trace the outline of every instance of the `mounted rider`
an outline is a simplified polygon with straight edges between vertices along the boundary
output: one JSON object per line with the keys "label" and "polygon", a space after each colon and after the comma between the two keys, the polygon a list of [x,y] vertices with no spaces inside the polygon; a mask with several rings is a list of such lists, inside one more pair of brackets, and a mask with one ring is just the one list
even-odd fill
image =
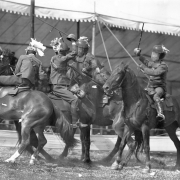
{"label": "mounted rider", "polygon": [[[77,54],[75,63],[71,64],[81,73],[83,73],[92,78],[93,74],[93,70],[97,69],[97,71],[101,71],[98,69],[101,68],[101,64],[100,64],[99,60],[96,59],[92,54],[88,52],[90,47],[90,46],[88,42],[88,38],[84,36],[80,37],[77,41],[74,34],[71,34],[66,38],[70,41],[72,41],[76,42],[76,47],[73,47],[77,49]],[[86,79],[89,81],[92,79],[88,78]]]}
{"label": "mounted rider", "polygon": [[79,100],[77,96],[74,96],[72,92],[70,90],[69,92],[70,80],[66,75],[68,68],[68,62],[72,60],[75,61],[75,58],[77,54],[76,47],[75,49],[76,44],[72,41],[72,47],[73,51],[69,53],[69,48],[62,38],[54,38],[56,39],[52,40],[50,45],[53,47],[53,51],[54,49],[56,55],[52,56],[50,64],[51,66],[50,83],[52,84],[52,88],[53,94],[61,98],[69,103],[71,107],[71,110],[72,122],[75,123],[77,122],[79,118],[78,109],[78,102]]}
{"label": "mounted rider", "polygon": [[161,102],[161,99],[164,95],[165,97],[166,89],[166,78],[168,70],[168,66],[167,65],[163,60],[166,55],[169,51],[170,50],[166,49],[163,45],[155,45],[152,50],[151,59],[151,61],[148,60],[144,57],[140,55],[141,51],[141,49],[140,48],[136,48],[134,51],[134,52],[138,57],[139,55],[139,60],[144,64],[139,65],[139,67],[143,72],[149,76],[149,82],[147,88],[149,94],[153,95],[153,98],[156,104],[157,110],[158,116],[157,114],[157,119],[160,120],[164,120],[165,118],[164,114],[163,113]]}
{"label": "mounted rider", "polygon": [[42,63],[36,56],[38,55],[42,56],[44,55],[44,51],[46,48],[43,44],[31,38],[31,41],[29,45],[25,50],[26,51],[26,55],[21,55],[18,60],[15,70],[14,75],[4,76],[0,76],[0,85],[5,86],[14,86],[31,88],[36,86],[37,82],[38,82],[39,70]]}

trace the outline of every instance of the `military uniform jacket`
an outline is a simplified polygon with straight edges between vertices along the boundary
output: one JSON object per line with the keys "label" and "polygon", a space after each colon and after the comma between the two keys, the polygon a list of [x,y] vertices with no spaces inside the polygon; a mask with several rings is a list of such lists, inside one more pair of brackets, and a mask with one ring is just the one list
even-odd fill
{"label": "military uniform jacket", "polygon": [[53,56],[51,59],[51,66],[50,83],[53,84],[64,85],[68,85],[70,84],[70,80],[67,76],[66,74],[67,72],[67,65],[69,64],[67,64],[70,60],[74,60],[75,62],[75,58],[77,53],[74,51],[72,51],[72,52],[64,56],[60,54],[58,55]]}
{"label": "military uniform jacket", "polygon": [[38,77],[35,76],[40,75],[36,73],[39,73],[39,68],[42,64],[43,63],[32,54],[28,54],[30,55],[21,55],[18,60],[15,70],[15,74],[18,76],[22,76],[20,77],[25,78],[29,80],[30,80],[31,83],[34,84],[36,83]]}
{"label": "military uniform jacket", "polygon": [[165,62],[161,61],[155,62],[147,60],[145,57],[141,56],[140,55],[139,60],[145,65],[144,69],[144,73],[148,75],[149,77],[149,82],[148,87],[154,87],[152,88],[161,87],[164,89],[166,89],[166,78],[168,70],[168,67]]}
{"label": "military uniform jacket", "polygon": [[77,67],[78,65],[77,69],[78,69],[80,73],[83,67],[84,69],[85,67],[87,74],[91,76],[92,74],[92,69],[93,71],[96,67],[100,67],[101,66],[99,61],[96,59],[95,59],[94,55],[90,54],[92,53],[88,53],[82,57],[77,57],[76,60],[78,64]]}

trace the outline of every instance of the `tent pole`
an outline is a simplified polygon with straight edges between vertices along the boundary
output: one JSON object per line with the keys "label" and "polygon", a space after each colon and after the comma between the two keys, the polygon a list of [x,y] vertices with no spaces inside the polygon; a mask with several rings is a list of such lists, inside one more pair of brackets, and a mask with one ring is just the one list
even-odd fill
{"label": "tent pole", "polygon": [[[92,46],[91,51],[92,55],[96,56],[95,55],[95,31],[96,23],[97,22],[93,21],[92,32]],[[93,132],[93,125],[91,125],[90,135],[91,134],[92,136]]]}
{"label": "tent pole", "polygon": [[80,21],[78,21],[77,24],[77,39],[79,39],[80,35]]}
{"label": "tent pole", "polygon": [[30,10],[31,24],[31,28],[30,37],[33,38],[34,38],[34,21],[35,7],[35,0],[31,0],[31,6]]}
{"label": "tent pole", "polygon": [[95,57],[95,32],[96,22],[94,20],[92,30],[92,53]]}

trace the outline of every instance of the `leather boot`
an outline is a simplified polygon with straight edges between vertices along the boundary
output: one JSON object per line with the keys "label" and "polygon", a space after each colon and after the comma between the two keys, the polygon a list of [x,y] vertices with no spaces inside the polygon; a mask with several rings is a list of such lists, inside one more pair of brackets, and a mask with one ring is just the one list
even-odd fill
{"label": "leather boot", "polygon": [[76,100],[72,101],[71,106],[71,112],[72,120],[72,124],[76,124],[78,122],[79,118],[79,112],[78,103],[79,99],[77,98]]}
{"label": "leather boot", "polygon": [[154,102],[156,102],[157,114],[158,112],[157,117],[158,122],[159,121],[161,121],[165,120],[165,117],[163,113],[161,103],[159,99]]}

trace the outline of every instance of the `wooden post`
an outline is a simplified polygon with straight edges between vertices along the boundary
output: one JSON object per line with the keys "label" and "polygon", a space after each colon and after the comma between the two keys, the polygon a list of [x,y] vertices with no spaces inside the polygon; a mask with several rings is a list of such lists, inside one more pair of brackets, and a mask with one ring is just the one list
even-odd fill
{"label": "wooden post", "polygon": [[80,35],[80,21],[78,21],[77,24],[77,39],[79,39]]}
{"label": "wooden post", "polygon": [[30,37],[33,38],[34,38],[34,21],[35,17],[34,19],[35,11],[35,0],[31,0],[31,7],[30,11],[31,23],[31,28]]}
{"label": "wooden post", "polygon": [[[96,25],[96,21],[93,22],[92,31],[92,45],[91,52],[95,57],[95,31]],[[93,125],[91,125],[91,129],[90,133],[92,136],[93,132]]]}

